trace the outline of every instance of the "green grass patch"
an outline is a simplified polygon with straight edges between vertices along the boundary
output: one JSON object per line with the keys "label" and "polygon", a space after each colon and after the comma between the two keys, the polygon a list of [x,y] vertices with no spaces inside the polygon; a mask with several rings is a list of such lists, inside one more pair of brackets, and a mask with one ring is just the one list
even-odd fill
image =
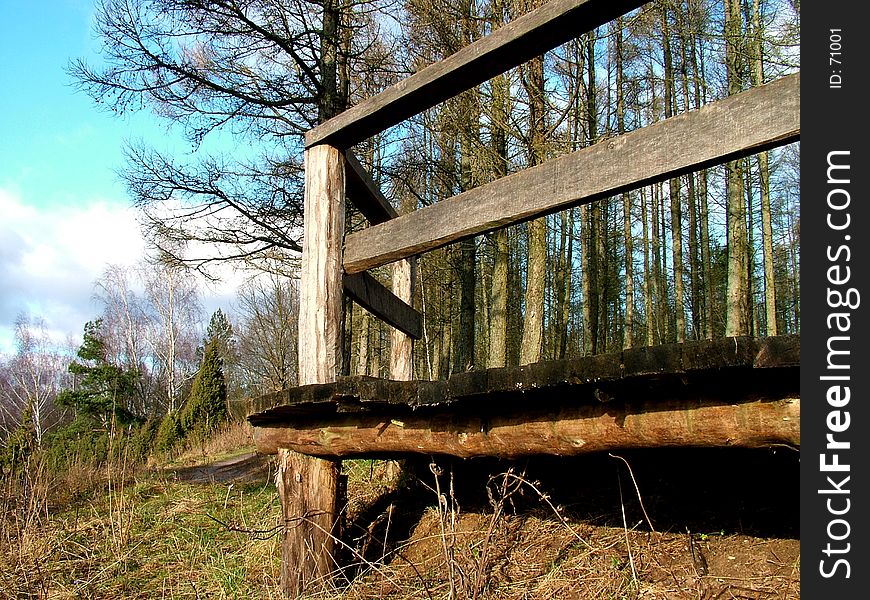
{"label": "green grass patch", "polygon": [[40,597],[67,598],[265,598],[277,596],[280,564],[279,537],[254,533],[273,530],[281,511],[273,484],[229,484],[197,485],[171,482],[150,476],[109,486],[107,494],[79,498],[28,523],[11,514],[4,515],[0,565],[0,598]]}

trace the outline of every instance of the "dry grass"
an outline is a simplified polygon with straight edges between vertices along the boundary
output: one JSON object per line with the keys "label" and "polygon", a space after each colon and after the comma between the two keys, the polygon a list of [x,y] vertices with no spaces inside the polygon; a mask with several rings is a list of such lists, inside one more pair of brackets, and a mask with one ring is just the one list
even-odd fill
{"label": "dry grass", "polygon": [[[449,470],[434,466],[414,493],[393,464],[377,461],[345,461],[350,501],[347,517],[358,529],[348,531],[349,559],[358,568],[336,575],[335,586],[315,597],[348,600],[376,598],[448,600],[566,598],[637,599],[800,598],[798,539],[771,539],[724,533],[692,537],[705,563],[701,568],[692,553],[687,532],[639,530],[642,520],[620,526],[617,518],[606,523],[561,509],[536,484],[513,472],[491,478],[484,503],[465,508]],[[278,498],[272,483],[193,484],[168,480],[158,472],[132,473],[120,463],[97,469],[76,463],[64,476],[51,477],[37,460],[20,476],[2,481],[0,532],[0,600],[24,598],[279,598],[280,536]],[[236,426],[182,458],[199,463],[212,451],[219,458],[247,450],[249,441],[244,427]],[[619,505],[605,509],[619,515]],[[401,502],[392,495],[405,492]]]}
{"label": "dry grass", "polygon": [[82,464],[60,477],[50,477],[35,459],[19,477],[5,479],[3,491],[3,516],[0,522],[0,598],[268,598],[276,595],[279,555],[277,538],[258,539],[229,529],[218,522],[233,524],[239,529],[262,530],[273,528],[279,515],[277,495],[272,485],[265,483],[249,485],[196,485],[171,482],[151,474],[133,474],[117,466],[86,469]]}

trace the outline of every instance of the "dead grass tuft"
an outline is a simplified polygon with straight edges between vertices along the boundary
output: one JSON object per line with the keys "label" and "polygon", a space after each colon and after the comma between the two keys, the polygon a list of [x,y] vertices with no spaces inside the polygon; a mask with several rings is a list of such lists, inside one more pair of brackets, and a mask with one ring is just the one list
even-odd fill
{"label": "dead grass tuft", "polygon": [[[348,600],[377,598],[441,600],[587,598],[663,599],[770,598],[800,598],[799,540],[766,538],[731,533],[639,530],[648,519],[620,526],[618,519],[605,522],[559,508],[539,484],[512,470],[490,478],[484,503],[463,505],[450,470],[433,464],[426,479],[415,488],[393,463],[378,461],[345,461],[350,501],[347,517],[358,528],[347,535],[347,560],[356,566],[336,575],[334,588],[315,597]],[[120,464],[97,468],[78,463],[62,476],[52,476],[35,460],[22,475],[0,480],[0,600],[19,598],[280,598],[280,504],[273,483],[193,483],[170,480],[159,472],[133,472]],[[234,427],[209,446],[222,455],[238,450],[240,440],[247,439],[245,427]],[[615,514],[621,512],[618,505],[603,508]],[[412,495],[417,508],[407,506]]]}

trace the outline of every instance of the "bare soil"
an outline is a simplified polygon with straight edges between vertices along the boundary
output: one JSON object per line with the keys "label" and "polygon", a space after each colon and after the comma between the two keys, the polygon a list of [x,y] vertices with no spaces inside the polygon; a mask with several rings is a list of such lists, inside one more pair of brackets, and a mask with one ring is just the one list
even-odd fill
{"label": "bare soil", "polygon": [[[386,493],[349,524],[358,548],[378,567],[363,569],[344,592],[345,597],[433,598],[450,594],[458,598],[701,598],[785,599],[800,598],[799,490],[799,454],[792,450],[723,450],[677,449],[626,453],[617,458],[606,454],[570,459],[546,458],[515,462],[438,460],[404,464],[404,477],[395,491]],[[508,486],[502,474],[510,470]]]}
{"label": "bare soil", "polygon": [[[331,598],[513,598],[788,599],[800,597],[799,484],[799,453],[786,448],[773,450],[670,449],[625,453],[617,457],[605,454],[567,459],[541,458],[519,461],[463,461],[444,457],[409,461],[345,461],[349,502],[343,538],[348,546],[343,561],[346,567]],[[174,469],[171,475],[179,480],[194,482],[269,481],[270,458],[249,453],[211,464]]]}

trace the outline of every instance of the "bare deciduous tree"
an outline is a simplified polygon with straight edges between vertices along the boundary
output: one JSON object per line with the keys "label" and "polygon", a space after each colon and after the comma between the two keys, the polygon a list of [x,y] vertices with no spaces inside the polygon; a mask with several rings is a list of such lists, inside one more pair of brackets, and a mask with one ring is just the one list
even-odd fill
{"label": "bare deciduous tree", "polygon": [[0,411],[7,426],[18,424],[22,416],[29,410],[37,444],[41,445],[46,431],[60,421],[62,413],[54,404],[55,396],[66,381],[66,363],[55,347],[48,332],[44,321],[21,314],[16,318],[15,329],[16,354],[0,365],[3,383],[0,387]]}
{"label": "bare deciduous tree", "polygon": [[239,373],[243,388],[248,394],[253,395],[286,389],[296,384],[297,378],[297,331],[299,300],[298,281],[270,276],[256,278],[240,288],[237,298],[239,358]]}

